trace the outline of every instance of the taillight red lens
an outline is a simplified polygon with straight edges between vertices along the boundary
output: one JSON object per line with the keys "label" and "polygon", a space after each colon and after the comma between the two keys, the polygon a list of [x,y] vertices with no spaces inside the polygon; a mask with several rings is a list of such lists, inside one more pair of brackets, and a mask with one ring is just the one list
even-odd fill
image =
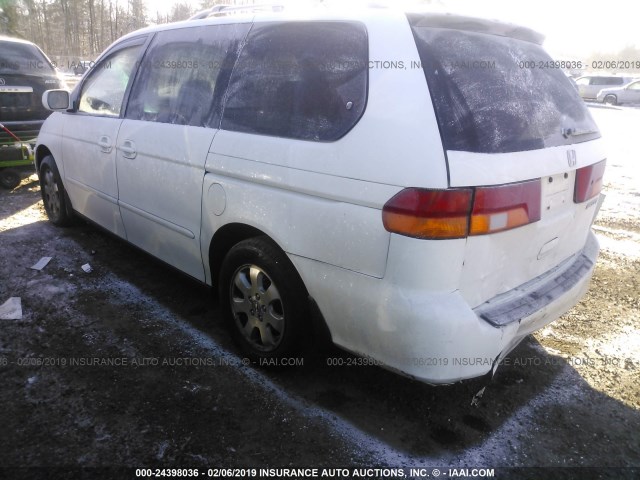
{"label": "taillight red lens", "polygon": [[437,190],[414,188],[404,189],[388,201],[383,208],[382,213],[384,228],[390,232],[422,239],[452,239],[498,232],[522,226],[540,220],[541,192],[541,180],[530,181],[514,184],[486,187]]}
{"label": "taillight red lens", "polygon": [[575,187],[574,192],[574,203],[582,203],[598,195],[602,188],[603,177],[606,164],[604,160],[600,162],[586,167],[581,168],[576,171]]}
{"label": "taillight red lens", "polygon": [[522,226],[540,220],[541,192],[541,181],[538,179],[530,181],[514,184],[486,187],[480,187],[476,189],[470,225],[470,235],[479,235],[498,232]]}
{"label": "taillight red lens", "polygon": [[385,204],[382,213],[384,227],[391,232],[422,239],[449,239],[466,237],[468,233],[469,214],[471,209],[472,189],[458,189],[434,190],[415,188],[407,188],[394,196]]}

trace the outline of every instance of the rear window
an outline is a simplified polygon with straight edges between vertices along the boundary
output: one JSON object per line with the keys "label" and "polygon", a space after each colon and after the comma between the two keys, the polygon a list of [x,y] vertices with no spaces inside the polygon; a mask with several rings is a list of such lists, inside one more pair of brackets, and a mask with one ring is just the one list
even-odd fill
{"label": "rear window", "polygon": [[357,123],[364,111],[367,97],[368,63],[368,43],[366,30],[362,24],[343,22],[259,23],[252,28],[230,80],[222,123],[222,129],[258,134],[314,141],[333,141],[343,136]]}
{"label": "rear window", "polygon": [[[410,21],[438,120],[445,149],[481,153],[503,153],[539,149],[585,141],[599,137],[597,126],[571,82],[539,45],[522,40],[489,34],[450,29],[419,26],[419,17],[410,17]],[[569,128],[574,134],[567,134]]]}
{"label": "rear window", "polygon": [[46,58],[35,45],[0,41],[0,73],[9,74],[55,74],[54,69]]}

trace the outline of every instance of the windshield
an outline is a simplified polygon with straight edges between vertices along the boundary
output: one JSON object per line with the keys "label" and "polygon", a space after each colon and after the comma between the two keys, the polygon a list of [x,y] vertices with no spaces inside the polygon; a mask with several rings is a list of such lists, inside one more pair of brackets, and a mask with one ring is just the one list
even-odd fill
{"label": "windshield", "polygon": [[559,67],[559,63],[552,60],[538,44],[503,36],[450,29],[418,26],[420,17],[409,16],[423,68],[433,101],[445,149],[483,153],[503,153],[538,149],[586,141],[599,137],[597,126],[575,88]]}
{"label": "windshield", "polygon": [[9,74],[37,74],[54,75],[55,71],[44,55],[34,45],[14,42],[0,42],[2,44],[0,48],[0,73]]}

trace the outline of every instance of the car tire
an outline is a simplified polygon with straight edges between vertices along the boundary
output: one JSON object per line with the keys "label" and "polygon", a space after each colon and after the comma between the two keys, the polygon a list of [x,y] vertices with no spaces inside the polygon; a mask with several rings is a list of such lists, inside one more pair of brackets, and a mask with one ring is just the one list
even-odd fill
{"label": "car tire", "polygon": [[[305,337],[306,321],[309,317],[309,305],[308,294],[298,273],[286,254],[272,241],[267,237],[261,236],[242,241],[230,249],[221,266],[219,289],[219,297],[222,311],[233,337],[245,356],[253,360],[267,359],[272,360],[285,358],[297,354],[302,350]],[[272,365],[277,363],[266,363]]]}
{"label": "car tire", "polygon": [[606,95],[603,100],[604,105],[605,104],[612,105],[617,105],[617,97],[614,95]]}
{"label": "car tire", "polygon": [[10,168],[0,169],[0,186],[8,190],[12,190],[19,185],[21,181],[21,177],[19,173],[15,170]]}
{"label": "car tire", "polygon": [[57,226],[67,226],[72,224],[73,220],[73,211],[70,204],[55,162],[54,158],[49,155],[42,160],[39,173],[41,192],[45,210],[50,221]]}

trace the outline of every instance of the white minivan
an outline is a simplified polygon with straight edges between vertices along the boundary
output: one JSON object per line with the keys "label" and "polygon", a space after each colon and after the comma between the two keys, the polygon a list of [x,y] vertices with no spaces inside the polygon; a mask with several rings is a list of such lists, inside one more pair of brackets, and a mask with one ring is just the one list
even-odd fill
{"label": "white minivan", "polygon": [[272,360],[297,353],[311,336],[328,335],[336,345],[413,378],[438,385],[487,374],[527,335],[552,321],[576,304],[587,290],[599,249],[590,227],[598,210],[605,157],[598,129],[574,87],[560,69],[535,67],[550,62],[538,33],[510,24],[446,14],[408,13],[392,9],[281,11],[219,9],[186,22],[148,28],[126,35],[107,49],[73,92],[47,91],[42,102],[54,111],[40,132],[35,154],[45,208],[52,223],[66,225],[78,214],[219,291],[222,310],[244,355]]}

